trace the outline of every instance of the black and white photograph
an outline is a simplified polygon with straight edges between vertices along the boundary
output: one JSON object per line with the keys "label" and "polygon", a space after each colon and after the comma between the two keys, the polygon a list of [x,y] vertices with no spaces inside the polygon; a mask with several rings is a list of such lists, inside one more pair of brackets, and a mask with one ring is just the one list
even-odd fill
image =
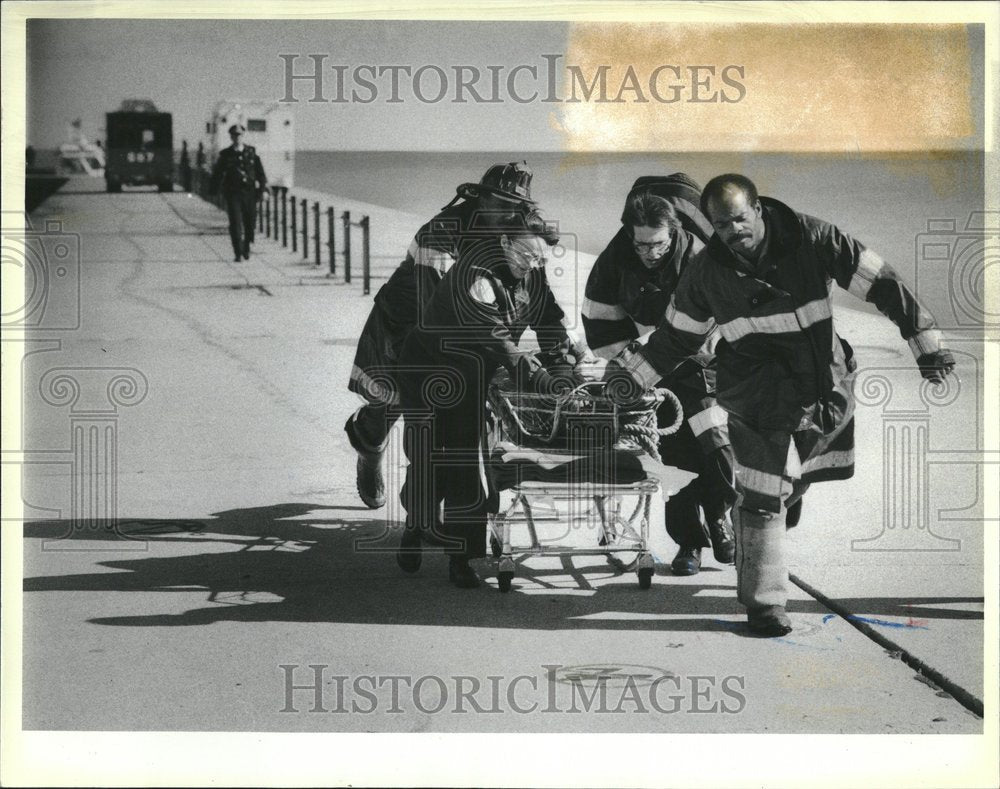
{"label": "black and white photograph", "polygon": [[999,5],[992,3],[687,2],[461,3],[8,2],[3,4],[3,785],[114,786],[998,786],[997,569],[1000,562],[1000,222],[997,97]]}

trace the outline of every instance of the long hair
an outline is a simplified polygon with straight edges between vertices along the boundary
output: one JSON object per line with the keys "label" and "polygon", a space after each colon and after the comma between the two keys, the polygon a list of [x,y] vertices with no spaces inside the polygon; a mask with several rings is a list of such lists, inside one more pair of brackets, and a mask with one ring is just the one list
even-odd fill
{"label": "long hair", "polygon": [[681,221],[674,207],[665,199],[646,191],[641,191],[629,196],[623,215],[623,221],[627,228],[638,227],[667,227],[676,232],[681,229]]}

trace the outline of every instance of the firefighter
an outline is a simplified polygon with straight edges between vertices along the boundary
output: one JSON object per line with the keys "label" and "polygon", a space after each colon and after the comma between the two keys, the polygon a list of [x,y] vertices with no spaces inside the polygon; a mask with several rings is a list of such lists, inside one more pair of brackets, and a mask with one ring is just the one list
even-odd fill
{"label": "firefighter", "polygon": [[701,207],[716,229],[707,247],[691,264],[676,289],[663,321],[643,348],[618,355],[607,367],[608,386],[624,399],[649,386],[700,346],[715,327],[719,327],[717,400],[727,412],[740,499],[734,511],[738,600],[746,607],[750,629],[757,634],[780,637],[793,629],[786,612],[788,573],[784,547],[786,526],[779,517],[783,510],[800,499],[812,482],[853,477],[853,376],[857,366],[850,346],[834,333],[831,282],[873,305],[894,322],[913,353],[923,378],[940,385],[955,367],[953,355],[944,348],[933,318],[880,257],[830,223],[798,213],[777,200],[759,196],[753,183],[743,175],[725,174],[710,180],[701,196]]}
{"label": "firefighter", "polygon": [[[596,261],[587,280],[582,314],[587,343],[597,356],[610,359],[640,336],[637,324],[645,334],[652,330],[663,316],[681,274],[711,235],[711,226],[699,209],[700,187],[683,172],[668,176],[638,178],[627,196],[620,229]],[[686,418],[681,430],[659,442],[662,461],[699,474],[698,478],[667,501],[665,516],[667,532],[680,547],[670,566],[676,575],[693,575],[700,571],[702,548],[711,546],[716,562],[733,564],[735,548],[729,511],[737,499],[725,414],[714,400],[715,363],[709,339],[697,354],[661,382],[679,396]]]}
{"label": "firefighter", "polygon": [[[385,505],[385,487],[381,465],[390,430],[400,416],[399,401],[394,372],[402,344],[408,332],[418,323],[423,307],[431,297],[442,276],[450,269],[458,253],[459,242],[465,232],[482,233],[491,227],[510,223],[519,214],[536,205],[531,196],[532,172],[525,162],[491,165],[478,184],[464,183],[457,188],[455,198],[417,232],[403,261],[375,296],[375,302],[360,336],[348,387],[367,401],[348,420],[345,427],[351,445],[358,454],[356,486],[360,497],[367,507],[377,509]],[[531,276],[545,278],[544,269]],[[552,320],[563,318],[560,311]]]}
{"label": "firefighter", "polygon": [[251,245],[254,240],[256,204],[266,186],[267,180],[260,160],[254,148],[242,142],[245,129],[241,124],[234,124],[229,129],[232,145],[220,151],[211,176],[210,193],[218,194],[221,189],[226,209],[235,262],[249,259]]}
{"label": "firefighter", "polygon": [[[404,415],[404,447],[409,463],[400,499],[407,512],[406,525],[397,555],[399,566],[408,573],[420,568],[422,542],[442,544],[449,557],[449,581],[464,589],[479,586],[479,578],[468,561],[485,555],[486,513],[497,497],[486,469],[485,430],[485,403],[488,383],[502,364],[522,388],[554,396],[574,384],[574,379],[550,374],[538,355],[520,349],[517,344],[525,328],[534,328],[541,351],[558,356],[567,339],[546,280],[533,275],[544,267],[547,250],[559,238],[536,211],[514,215],[507,222],[476,235],[468,234],[459,246],[456,264],[446,273],[423,310],[421,322],[406,336],[399,359],[398,379]],[[556,364],[574,363],[565,354]],[[437,516],[443,503],[443,517]]]}

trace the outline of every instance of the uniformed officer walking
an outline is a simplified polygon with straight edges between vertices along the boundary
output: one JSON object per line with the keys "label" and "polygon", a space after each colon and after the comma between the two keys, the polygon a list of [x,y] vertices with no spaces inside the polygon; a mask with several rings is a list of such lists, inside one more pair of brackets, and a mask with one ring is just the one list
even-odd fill
{"label": "uniformed officer walking", "polygon": [[266,187],[266,177],[260,160],[254,148],[241,142],[246,129],[241,124],[235,124],[228,129],[233,144],[220,152],[212,172],[210,192],[217,195],[221,188],[229,223],[229,230],[236,262],[249,259],[250,247],[253,242],[257,200]]}

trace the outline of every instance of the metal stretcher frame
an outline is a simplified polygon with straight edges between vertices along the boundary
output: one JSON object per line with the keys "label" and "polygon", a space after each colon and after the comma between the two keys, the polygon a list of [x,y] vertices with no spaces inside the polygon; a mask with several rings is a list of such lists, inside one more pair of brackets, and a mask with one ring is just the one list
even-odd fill
{"label": "metal stretcher frame", "polygon": [[[660,493],[659,481],[647,478],[636,482],[619,484],[599,483],[560,483],[524,482],[512,488],[513,502],[501,513],[492,514],[488,517],[491,550],[498,563],[498,586],[502,593],[510,590],[515,572],[514,555],[533,556],[606,555],[610,560],[618,553],[636,554],[633,562],[619,562],[621,570],[634,564],[640,588],[646,589],[650,587],[654,569],[653,557],[648,547],[650,513],[652,498]],[[591,547],[574,547],[558,545],[543,545],[539,537],[532,501],[533,495],[554,500],[593,501],[600,517],[600,532],[598,545]],[[526,525],[530,542],[526,545],[514,545],[511,540],[511,527],[519,522]],[[621,496],[638,496],[636,506],[627,518],[621,518]]]}
{"label": "metal stretcher frame", "polygon": [[[491,550],[498,563],[497,573],[499,590],[505,593],[510,591],[515,573],[515,556],[537,556],[604,555],[621,570],[634,566],[641,590],[650,588],[654,569],[654,561],[648,545],[651,502],[661,492],[660,481],[647,476],[643,479],[624,483],[575,481],[565,482],[523,481],[509,488],[514,498],[503,511],[487,515]],[[541,497],[554,501],[593,502],[600,519],[598,544],[592,547],[542,545],[532,499]],[[586,383],[569,392],[552,405],[553,421],[549,429],[536,434],[525,428],[509,397],[495,381],[490,388],[490,402],[493,413],[493,428],[489,434],[490,453],[505,441],[519,448],[518,438],[528,436],[537,447],[552,442],[557,432],[560,412],[567,413],[566,404],[574,397],[601,397],[603,385],[599,382]],[[669,435],[679,429],[683,416],[679,401],[669,390],[657,390],[652,396],[649,413],[643,416],[646,431],[659,435]],[[655,411],[665,398],[671,400],[677,416],[672,425],[658,430],[655,426]],[[527,527],[529,544],[515,546],[511,539],[511,527],[520,523]],[[623,496],[636,496],[635,507],[627,518],[620,516]],[[643,454],[640,442],[628,438],[628,430],[615,429],[630,442],[631,454]],[[519,398],[532,400],[531,410],[538,412],[540,397],[522,394]],[[633,562],[618,561],[618,555],[635,554]],[[611,415],[617,424],[619,408],[614,404]],[[547,448],[546,453],[557,456],[565,453]]]}

